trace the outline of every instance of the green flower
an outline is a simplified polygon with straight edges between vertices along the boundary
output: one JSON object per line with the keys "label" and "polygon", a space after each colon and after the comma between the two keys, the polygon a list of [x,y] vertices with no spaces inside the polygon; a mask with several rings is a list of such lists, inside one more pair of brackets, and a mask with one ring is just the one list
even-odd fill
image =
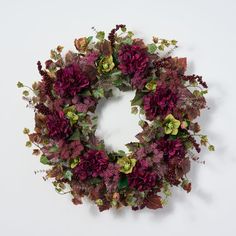
{"label": "green flower", "polygon": [[120,167],[120,172],[122,172],[126,174],[128,174],[132,172],[133,168],[134,167],[136,163],[136,159],[132,158],[128,156],[124,156],[124,157],[118,159],[117,163]]}
{"label": "green flower", "polygon": [[66,116],[70,121],[70,123],[71,125],[76,124],[79,119],[79,115],[78,114],[75,106],[73,104],[72,106],[68,106],[63,109],[63,110],[66,115]]}
{"label": "green flower", "polygon": [[77,123],[77,122],[79,118],[77,114],[72,111],[68,111],[66,114],[66,116],[70,121],[70,122],[72,125],[76,123]]}
{"label": "green flower", "polygon": [[107,56],[109,57],[104,57],[99,61],[98,65],[98,69],[99,73],[106,73],[112,70],[115,66],[114,62],[113,61],[113,57],[111,56]]}
{"label": "green flower", "polygon": [[102,206],[103,204],[103,200],[102,199],[97,199],[95,202],[98,206]]}
{"label": "green flower", "polygon": [[164,120],[164,130],[165,134],[177,135],[179,126],[180,126],[180,121],[174,118],[175,117],[171,114],[169,114],[169,116],[168,114]]}

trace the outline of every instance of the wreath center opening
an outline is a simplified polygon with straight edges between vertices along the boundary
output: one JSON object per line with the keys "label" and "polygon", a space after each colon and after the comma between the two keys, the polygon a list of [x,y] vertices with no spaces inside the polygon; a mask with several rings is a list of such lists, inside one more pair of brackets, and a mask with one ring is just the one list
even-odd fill
{"label": "wreath center opening", "polygon": [[128,91],[124,92],[114,89],[112,98],[106,99],[102,99],[98,104],[96,110],[96,114],[98,117],[98,124],[96,132],[96,135],[100,138],[104,140],[106,147],[109,151],[121,150],[128,151],[125,145],[126,144],[132,141],[138,141],[134,136],[141,131],[141,127],[138,125],[139,119],[138,115],[131,114],[131,104],[130,102],[133,98],[135,94],[135,91]]}

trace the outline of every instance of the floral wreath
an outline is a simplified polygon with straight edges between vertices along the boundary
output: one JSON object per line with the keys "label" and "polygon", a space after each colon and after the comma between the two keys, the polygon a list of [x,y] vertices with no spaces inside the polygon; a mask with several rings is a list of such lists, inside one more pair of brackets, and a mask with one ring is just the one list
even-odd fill
{"label": "floral wreath", "polygon": [[[134,38],[133,32],[127,30],[125,25],[117,25],[106,38],[103,31],[97,31],[93,28],[96,34],[96,40],[93,36],[79,38],[74,41],[77,52],[69,51],[62,57],[63,46],[59,46],[51,52],[50,59],[45,62],[45,70],[38,61],[38,70],[43,79],[35,83],[30,87],[18,82],[17,86],[24,89],[22,98],[28,102],[28,107],[33,107],[35,114],[35,126],[32,134],[28,128],[24,128],[24,133],[30,138],[26,143],[26,147],[37,146],[33,151],[33,155],[40,155],[40,163],[51,166],[46,172],[45,179],[51,178],[57,192],[62,194],[71,193],[73,197],[73,204],[81,204],[84,196],[95,202],[100,211],[115,207],[129,206],[134,210],[142,209],[146,207],[152,209],[162,208],[171,194],[171,186],[178,186],[189,192],[191,188],[191,184],[186,175],[189,171],[191,160],[200,162],[195,154],[200,152],[200,145],[207,146],[210,151],[214,151],[214,146],[209,143],[206,135],[199,134],[200,126],[195,120],[200,114],[200,110],[206,108],[206,101],[204,96],[207,92],[207,85],[199,75],[186,75],[186,59],[169,56],[177,46],[177,40],[169,40],[153,37],[152,43],[146,45],[142,39]],[[135,90],[135,96],[131,102],[131,111],[135,114],[139,114],[142,131],[136,135],[138,141],[127,143],[128,153],[122,150],[107,152],[105,142],[95,135],[98,118],[95,114],[97,103],[102,99],[111,97],[114,88],[124,91]]]}

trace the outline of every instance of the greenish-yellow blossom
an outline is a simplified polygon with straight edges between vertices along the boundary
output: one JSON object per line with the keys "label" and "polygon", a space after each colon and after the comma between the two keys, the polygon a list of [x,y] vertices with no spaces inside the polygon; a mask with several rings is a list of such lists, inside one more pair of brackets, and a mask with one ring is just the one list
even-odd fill
{"label": "greenish-yellow blossom", "polygon": [[180,121],[176,119],[175,118],[172,114],[168,114],[164,120],[164,130],[165,134],[177,135],[179,126],[180,126]]}
{"label": "greenish-yellow blossom", "polygon": [[113,61],[113,57],[111,56],[107,56],[109,57],[105,57],[101,58],[101,59],[98,64],[98,69],[99,73],[107,73],[111,71],[115,66],[114,62]]}
{"label": "greenish-yellow blossom", "polygon": [[97,199],[95,202],[98,206],[102,206],[103,204],[103,200],[102,199]]}
{"label": "greenish-yellow blossom", "polygon": [[66,114],[66,116],[70,121],[72,124],[73,124],[77,123],[77,122],[79,118],[79,117],[76,113],[72,111],[68,111]]}
{"label": "greenish-yellow blossom", "polygon": [[120,172],[122,172],[126,174],[128,174],[132,172],[133,168],[135,165],[137,160],[129,156],[125,156],[123,157],[118,159],[117,163],[120,167]]}

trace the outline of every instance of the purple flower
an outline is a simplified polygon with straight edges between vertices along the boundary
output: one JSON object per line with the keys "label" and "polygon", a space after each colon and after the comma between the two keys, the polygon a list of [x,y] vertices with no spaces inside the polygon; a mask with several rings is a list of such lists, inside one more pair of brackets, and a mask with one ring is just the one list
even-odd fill
{"label": "purple flower", "polygon": [[93,150],[89,150],[88,152],[83,155],[80,159],[80,163],[78,164],[74,170],[74,177],[82,181],[92,177],[96,177],[101,176],[106,169],[107,169],[109,161],[108,162],[108,158],[105,152],[103,151]]}
{"label": "purple flower", "polygon": [[135,189],[139,191],[151,190],[154,186],[156,186],[158,180],[158,176],[156,172],[152,171],[152,170],[148,165],[147,161],[145,160],[139,160],[135,166],[131,174],[128,175],[128,179],[129,187],[133,189]]}
{"label": "purple flower", "polygon": [[125,45],[123,46],[122,46],[118,53],[119,67],[123,74],[132,76],[133,77],[131,80],[132,85],[136,88],[140,87],[140,81],[142,86],[146,83],[142,83],[143,75],[148,66],[149,62],[148,54],[147,53],[146,49],[144,49],[137,45]]}
{"label": "purple flower", "polygon": [[[84,150],[84,146],[82,145],[80,141],[76,140],[77,141],[71,141],[69,142],[65,140],[61,139],[61,140],[55,142],[52,142],[48,145],[42,148],[43,152],[48,158],[49,159],[56,159],[54,160],[63,159],[65,160],[70,159],[74,159],[80,156],[82,151]],[[57,148],[53,151],[50,150],[53,148],[55,147]]]}
{"label": "purple flower", "polygon": [[169,160],[173,158],[181,158],[181,159],[185,157],[185,149],[183,144],[181,140],[179,139],[172,140],[168,140],[164,138],[162,138],[156,142],[157,146],[157,149],[163,152],[164,154],[164,159],[165,157],[168,161]]}
{"label": "purple flower", "polygon": [[96,101],[91,97],[90,96],[84,97],[80,96],[76,96],[72,99],[72,103],[75,105],[78,112],[84,112],[84,113],[88,111],[88,110],[93,111],[94,108],[95,110],[96,105]]}
{"label": "purple flower", "polygon": [[150,94],[144,96],[143,101],[145,113],[148,120],[153,120],[159,115],[163,117],[164,117],[169,114],[171,114],[176,104],[177,100],[177,94],[165,84],[163,83],[159,85],[158,84],[155,93],[148,93]]}
{"label": "purple flower", "polygon": [[115,163],[109,163],[106,170],[100,175],[104,178],[104,182],[108,191],[111,192],[115,191],[117,188],[120,175],[119,167],[120,166]]}
{"label": "purple flower", "polygon": [[66,97],[73,97],[78,93],[87,88],[88,88],[89,84],[89,80],[81,70],[78,64],[74,63],[70,65],[69,65],[64,68],[57,71],[56,76],[57,78],[54,85],[54,89],[57,95],[58,95],[65,98]]}
{"label": "purple flower", "polygon": [[60,112],[55,112],[47,116],[46,120],[46,124],[48,132],[49,137],[55,140],[59,140],[65,138],[67,138],[72,132],[72,130],[69,121],[65,116],[63,111],[58,111]]}
{"label": "purple flower", "polygon": [[81,143],[81,142],[77,140],[69,143],[65,143],[64,140],[59,146],[60,150],[60,154],[59,152],[61,158],[66,160],[67,159],[73,159],[78,157],[84,149],[84,147]]}
{"label": "purple flower", "polygon": [[86,56],[81,59],[81,62],[82,64],[94,66],[96,61],[99,57],[99,52],[97,51],[91,51],[93,52],[89,52]]}

